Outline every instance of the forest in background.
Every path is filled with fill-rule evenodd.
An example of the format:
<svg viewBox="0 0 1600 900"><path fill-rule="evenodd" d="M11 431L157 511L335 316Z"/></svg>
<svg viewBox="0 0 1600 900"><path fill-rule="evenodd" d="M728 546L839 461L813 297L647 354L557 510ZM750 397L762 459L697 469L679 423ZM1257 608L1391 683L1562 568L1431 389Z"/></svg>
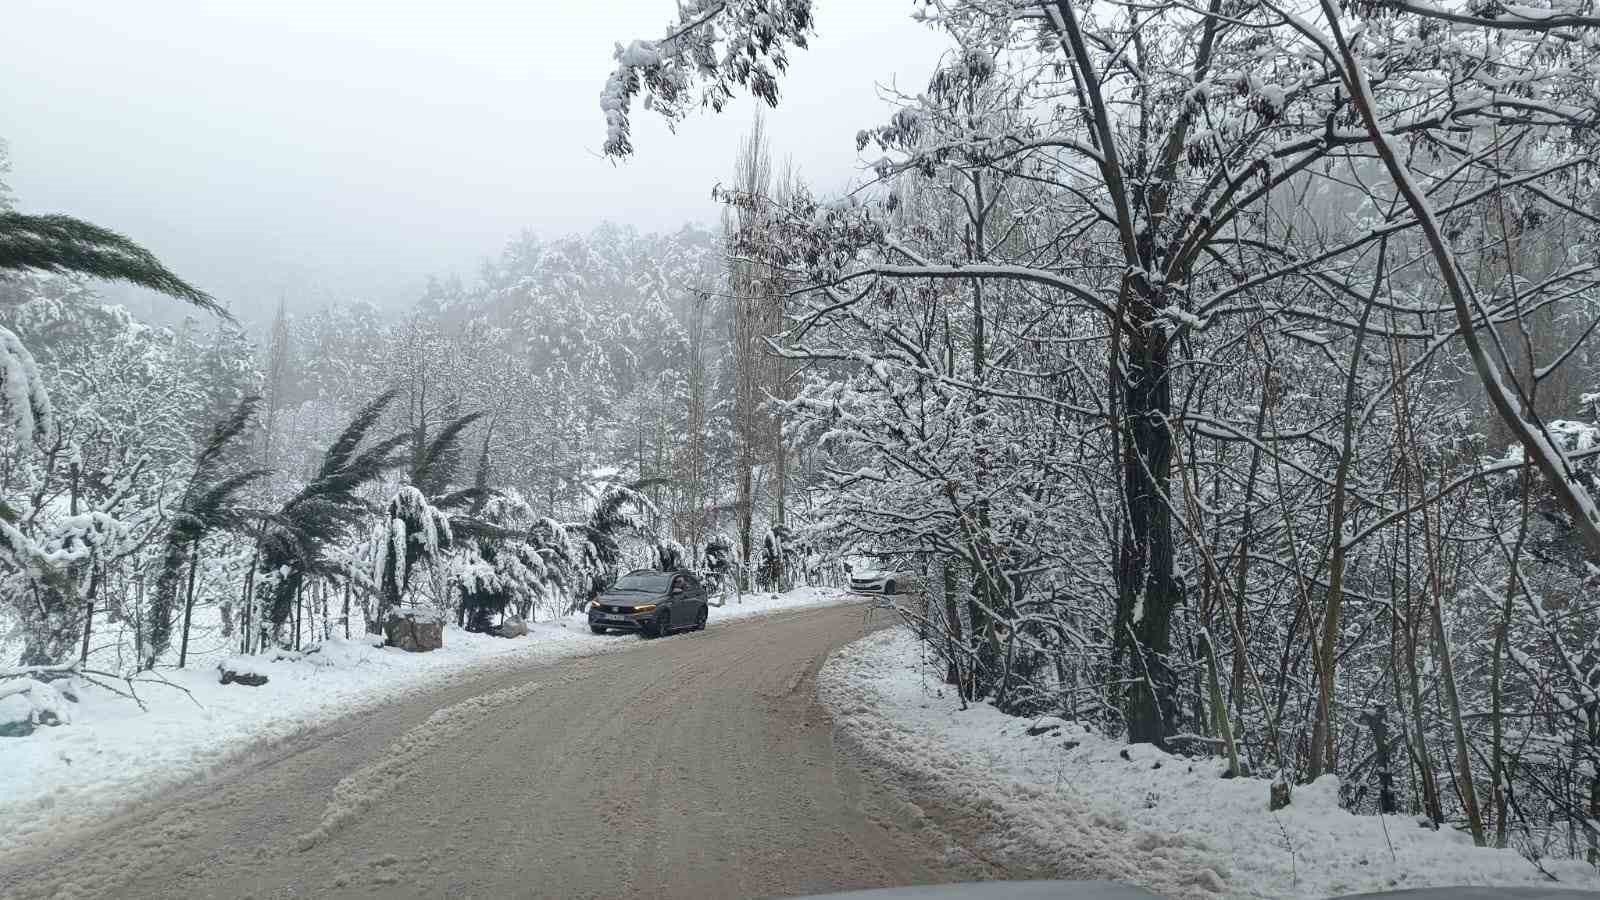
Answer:
<svg viewBox="0 0 1600 900"><path fill-rule="evenodd" d="M49 400L49 426L15 428L0 466L0 491L15 514L17 565L9 574L4 653L26 667L91 666L119 675L190 663L190 654L298 651L336 633L378 629L391 610L420 610L484 631L506 618L549 619L581 608L625 568L660 564L705 567L730 589L773 588L822 573L785 550L771 471L777 432L769 411L759 335L739 331L726 282L723 235L696 226L661 235L604 225L590 233L546 241L523 234L471 282L433 281L411 311L396 317L357 301L291 317L280 307L266 335L249 336L233 322L200 314L175 327L153 327L100 300L85 279L31 271L0 280L0 322L25 342L6 384L40 387ZM797 508L813 502L797 489Z"/></svg>

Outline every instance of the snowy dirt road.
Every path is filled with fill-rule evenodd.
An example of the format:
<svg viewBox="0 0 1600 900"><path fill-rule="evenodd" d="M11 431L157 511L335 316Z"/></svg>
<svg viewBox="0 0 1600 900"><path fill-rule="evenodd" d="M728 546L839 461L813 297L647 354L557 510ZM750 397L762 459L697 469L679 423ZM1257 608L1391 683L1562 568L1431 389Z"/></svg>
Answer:
<svg viewBox="0 0 1600 900"><path fill-rule="evenodd" d="M849 605L730 623L654 642L634 650L506 671L355 715L238 765L207 783L139 807L54 845L0 859L0 897L163 897L771 897L864 887L997 877L948 845L936 827L868 780L834 746L831 722L815 700L815 674L831 650L888 621L886 613Z"/></svg>

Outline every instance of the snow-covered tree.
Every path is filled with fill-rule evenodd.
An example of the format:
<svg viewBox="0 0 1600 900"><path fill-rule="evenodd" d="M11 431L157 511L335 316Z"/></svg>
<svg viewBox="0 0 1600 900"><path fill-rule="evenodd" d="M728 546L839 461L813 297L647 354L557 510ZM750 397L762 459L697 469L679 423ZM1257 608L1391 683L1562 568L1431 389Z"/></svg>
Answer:
<svg viewBox="0 0 1600 900"><path fill-rule="evenodd" d="M835 505L824 526L869 549L929 560L943 585L942 638L953 676L1019 711L1053 704L1159 745L1213 734L1238 766L1315 776L1363 757L1365 696L1390 693L1405 714L1417 809L1459 819L1478 841L1506 840L1516 690L1549 681L1549 670L1517 672L1515 628L1555 647L1556 635L1517 611L1542 605L1525 574L1535 509L1588 565L1600 560L1600 534L1581 460L1542 412L1560 405L1558 383L1583 384L1596 308L1592 97L1600 71L1599 21L1574 10L1393 2L1289 9L1273 2L1092 8L1076 4L969 0L923 10L954 44L927 87L858 141L876 152L877 187L842 203L731 192L800 291L781 345L811 378L790 406L797 443L821 442ZM784 52L810 37L810 3L796 2L769 16L766 4L691 3L663 38L622 45L603 99L610 154L630 154L627 113L641 93L670 120L742 86L770 101ZM1516 504L1492 483L1507 473L1523 480ZM1481 454L1495 428L1517 453ZM1585 796L1587 776L1571 771L1556 779ZM1463 404L1486 396L1494 428ZM1461 639L1462 627L1500 636L1482 643ZM1584 653L1555 651L1582 673ZM1445 797L1436 757L1457 788Z"/></svg>
<svg viewBox="0 0 1600 900"><path fill-rule="evenodd" d="M403 463L395 453L411 436L401 433L384 438L373 435L398 392L389 389L362 407L325 451L318 469L305 485L289 497L263 529L259 540L258 609L252 612L261 632L256 646L283 645L283 629L293 615L308 576L339 577L343 568L339 559L327 556L327 551L342 544L371 507L358 491ZM387 586L381 579L387 568L375 569L374 583Z"/></svg>

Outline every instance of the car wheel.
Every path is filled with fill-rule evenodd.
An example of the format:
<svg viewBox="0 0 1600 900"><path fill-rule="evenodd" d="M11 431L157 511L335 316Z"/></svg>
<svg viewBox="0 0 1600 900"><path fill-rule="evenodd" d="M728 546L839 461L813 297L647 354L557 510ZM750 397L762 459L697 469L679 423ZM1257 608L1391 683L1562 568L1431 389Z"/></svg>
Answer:
<svg viewBox="0 0 1600 900"><path fill-rule="evenodd" d="M708 616L708 612L707 608L703 606L699 613L694 629L696 631L703 631L706 625Z"/></svg>
<svg viewBox="0 0 1600 900"><path fill-rule="evenodd" d="M591 630L594 634L603 635L608 633L608 629L604 627L600 626L591 625Z"/></svg>
<svg viewBox="0 0 1600 900"><path fill-rule="evenodd" d="M669 614L658 617L656 627L656 637L667 637L671 632L669 621Z"/></svg>
<svg viewBox="0 0 1600 900"><path fill-rule="evenodd" d="M885 582L884 591L885 595L895 595L897 592L897 588L896 583L892 580Z"/></svg>

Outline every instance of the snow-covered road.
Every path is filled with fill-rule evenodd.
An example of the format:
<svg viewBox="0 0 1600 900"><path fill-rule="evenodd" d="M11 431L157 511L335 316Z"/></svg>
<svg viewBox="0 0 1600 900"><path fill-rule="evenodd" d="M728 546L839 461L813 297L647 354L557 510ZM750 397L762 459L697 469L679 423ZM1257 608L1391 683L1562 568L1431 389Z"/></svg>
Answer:
<svg viewBox="0 0 1600 900"><path fill-rule="evenodd" d="M498 668L353 714L227 767L208 782L173 791L72 836L13 851L0 860L0 897L33 897L542 896L753 897L984 877L996 873L951 851L940 832L902 802L872 786L835 750L830 720L815 700L815 675L829 652L870 628L866 607L852 604L717 624L705 631L639 644L636 651Z"/></svg>
<svg viewBox="0 0 1600 900"><path fill-rule="evenodd" d="M200 655L186 670L161 669L159 682L146 673L136 685L146 708L86 683L74 686L80 702L68 705L69 726L42 728L26 738L0 739L0 872L8 852L104 818L136 801L196 782L232 764L243 753L265 750L363 709L464 680L472 682L497 672L582 656L635 649L642 644L633 636L593 636L581 615L561 621L536 623L528 636L508 641L448 627L443 650L419 654L370 645L364 639L326 641L307 654L250 658L248 667L269 676L269 684L256 688L221 685L215 667L221 656ZM750 594L711 611L714 624L780 611L836 603L845 598L836 589L804 587L782 594Z"/></svg>

